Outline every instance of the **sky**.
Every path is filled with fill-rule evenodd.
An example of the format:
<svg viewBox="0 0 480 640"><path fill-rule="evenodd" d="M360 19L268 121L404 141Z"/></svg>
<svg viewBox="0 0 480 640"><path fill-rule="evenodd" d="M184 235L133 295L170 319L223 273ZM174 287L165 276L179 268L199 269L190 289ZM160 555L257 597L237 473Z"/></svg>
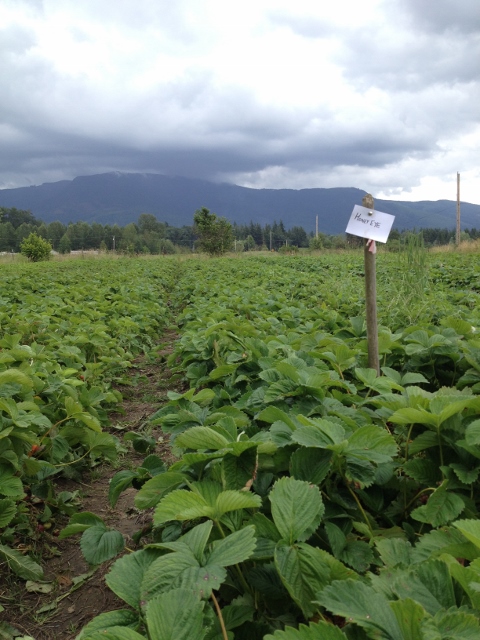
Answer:
<svg viewBox="0 0 480 640"><path fill-rule="evenodd" d="M456 200L458 171L461 177L461 201L480 204L480 0L243 0L237 3L226 0L0 0L0 66L2 70L0 109L0 188L14 188L110 171L160 173L261 188L357 187L372 193L374 197L398 200Z"/></svg>

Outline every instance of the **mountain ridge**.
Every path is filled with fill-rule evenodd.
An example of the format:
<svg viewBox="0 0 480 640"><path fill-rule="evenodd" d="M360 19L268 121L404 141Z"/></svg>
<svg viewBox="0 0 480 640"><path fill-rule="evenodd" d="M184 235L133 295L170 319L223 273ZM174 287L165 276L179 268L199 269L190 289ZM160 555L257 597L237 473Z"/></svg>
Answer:
<svg viewBox="0 0 480 640"><path fill-rule="evenodd" d="M315 219L318 214L319 232L336 234L344 232L354 205L361 204L365 191L352 187L292 189L255 189L227 183L214 183L203 180L158 174L110 172L47 183L41 185L0 190L0 206L30 210L34 216L48 223L57 220L64 223L80 221L124 225L136 221L141 213L152 213L161 221L177 227L192 224L194 211L203 206L233 222L240 224L259 223L263 225L282 220L286 228L301 226L308 232L315 230ZM456 221L456 201L445 200L413 202L375 199L375 209L397 216L394 225L398 230L425 227L454 228ZM480 205L461 203L462 228L480 228Z"/></svg>

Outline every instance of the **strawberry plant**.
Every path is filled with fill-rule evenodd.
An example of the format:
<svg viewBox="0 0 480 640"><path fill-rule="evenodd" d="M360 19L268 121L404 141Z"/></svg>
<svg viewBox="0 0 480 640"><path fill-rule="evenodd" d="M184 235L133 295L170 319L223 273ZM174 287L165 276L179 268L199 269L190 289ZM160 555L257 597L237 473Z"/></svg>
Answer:
<svg viewBox="0 0 480 640"><path fill-rule="evenodd" d="M173 265L162 264L156 271L141 263L99 261L92 263L10 265L4 269L0 314L2 329L0 347L0 559L22 578L40 579L42 568L15 548L22 538L38 534L57 512L72 514L75 502L65 495L55 495L53 480L61 474L79 478L79 472L102 458L112 460L117 456L118 440L101 429L108 424L108 412L117 405L122 396L110 386L113 381L119 378L137 353L147 350L165 322L168 314L164 300L169 289ZM151 276L145 283L141 277L147 273Z"/></svg>
<svg viewBox="0 0 480 640"><path fill-rule="evenodd" d="M381 377L367 367L361 256L334 257L195 261L186 264L178 288L180 338L168 363L191 387L184 394L169 392L169 402L150 418L168 435L176 461L167 468L151 453L138 469L118 471L111 484L111 505L126 487L135 486L137 509L152 509L152 526L135 537L145 545L119 558L106 576L107 585L125 602L124 608L98 616L85 627L78 638L179 638L297 640L387 638L391 639L472 638L479 636L480 603L476 594L480 549L478 522L479 431L478 358L476 291L472 289L461 298L449 282L439 292L423 287L403 307L391 308L392 288L403 293L395 257L383 255L379 283ZM120 538L92 514L76 514L63 535L82 533L81 545L87 559L94 564L123 550ZM444 274L432 257L429 274L433 280L459 274L456 256ZM144 435L128 435L141 451L150 452Z"/></svg>

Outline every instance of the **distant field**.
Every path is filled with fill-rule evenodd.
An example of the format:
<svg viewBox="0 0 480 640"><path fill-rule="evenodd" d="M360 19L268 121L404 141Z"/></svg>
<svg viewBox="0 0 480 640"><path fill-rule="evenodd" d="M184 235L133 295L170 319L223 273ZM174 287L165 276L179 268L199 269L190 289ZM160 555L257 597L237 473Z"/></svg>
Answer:
<svg viewBox="0 0 480 640"><path fill-rule="evenodd" d="M106 583L126 603L127 613L90 623L81 638L96 640L98 629L112 626L111 637L151 637L159 619L168 620L173 635L200 637L207 627L219 631L210 638L286 638L279 631L303 623L336 640L347 638L344 619L362 635L364 620L355 602L375 618L377 606L391 613L390 625L399 630L395 610L412 624L440 632L451 616L474 636L480 632L480 602L472 585L480 580L480 531L478 524L480 454L480 265L467 252L426 253L418 248L399 254L377 254L380 378L367 365L363 256L362 251L289 256L253 255L216 259L173 257L124 258L82 257L32 264L4 259L0 297L0 557L20 579L42 580L41 558L21 552L23 541L39 535L35 527L55 526L62 513L73 517L69 533L82 533L82 550L93 565L123 553L125 543L119 532L110 532L101 519L82 514L56 486L63 477L75 478L104 459L115 460L132 444L145 461L120 469L111 481L110 500L113 505L124 489L134 487L136 508L151 514L154 529L138 536L139 546L116 562ZM124 437L109 430L109 414L121 401L117 387L137 357L155 362L155 349L167 327L179 334L167 363L182 385L182 392L169 392L169 401L146 418L147 426ZM161 427L177 461L168 469L148 432ZM292 640L317 638L301 628L290 631ZM137 628L137 635L113 635L130 626ZM141 542L158 544L145 554ZM398 630L385 637L404 638Z"/></svg>

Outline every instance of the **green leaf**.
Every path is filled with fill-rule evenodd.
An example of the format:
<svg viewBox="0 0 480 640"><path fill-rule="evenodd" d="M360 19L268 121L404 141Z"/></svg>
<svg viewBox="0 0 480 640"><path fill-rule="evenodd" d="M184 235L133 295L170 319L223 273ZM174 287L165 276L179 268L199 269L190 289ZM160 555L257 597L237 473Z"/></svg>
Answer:
<svg viewBox="0 0 480 640"><path fill-rule="evenodd" d="M461 496L447 491L448 481L444 481L430 496L427 503L417 508L411 512L411 517L418 521L430 524L434 527L441 526L450 522L459 516L461 512L465 509L465 503Z"/></svg>
<svg viewBox="0 0 480 640"><path fill-rule="evenodd" d="M86 561L90 564L95 565L100 564L114 557L123 550L125 543L123 536L119 531L111 529L107 529L103 523L100 525L96 525L88 528L82 535L80 542L81 549Z"/></svg>
<svg viewBox="0 0 480 640"><path fill-rule="evenodd" d="M340 528L336 525L330 522L325 522L325 531L327 535L328 541L334 556L339 559L346 546L347 542L346 536Z"/></svg>
<svg viewBox="0 0 480 640"><path fill-rule="evenodd" d="M16 506L14 500L4 499L0 499L0 528L6 527L11 521L14 517L16 513Z"/></svg>
<svg viewBox="0 0 480 640"><path fill-rule="evenodd" d="M448 466L454 470L455 474L463 484L473 484L478 478L480 471L480 467L470 468L461 463L452 463Z"/></svg>
<svg viewBox="0 0 480 640"><path fill-rule="evenodd" d="M141 550L134 553L123 556L114 563L110 571L106 576L105 581L109 588L120 598L136 610L140 610L141 596L141 587L145 574L150 566L158 557L158 553L151 550Z"/></svg>
<svg viewBox="0 0 480 640"><path fill-rule="evenodd" d="M77 640L83 640L88 637L89 638L95 632L102 632L114 626L134 628L139 625L139 619L138 614L130 610L122 609L103 613L97 616L85 626L77 637Z"/></svg>
<svg viewBox="0 0 480 640"><path fill-rule="evenodd" d="M463 558L471 561L480 556L480 550L472 542L468 541L460 531L451 526L434 530L422 536L412 551L412 558L413 562L417 563L442 554L449 554L455 558Z"/></svg>
<svg viewBox="0 0 480 640"><path fill-rule="evenodd" d="M291 474L295 479L306 481L313 484L320 485L327 475L331 468L332 452L327 450L320 450L317 448L302 447L293 453L290 459L290 468Z"/></svg>
<svg viewBox="0 0 480 640"><path fill-rule="evenodd" d="M158 526L171 520L189 520L202 517L211 517L213 514L213 508L209 506L205 499L197 493L183 489L179 489L172 492L165 496L157 506L154 513L154 525ZM152 479L154 481L157 477Z"/></svg>
<svg viewBox="0 0 480 640"><path fill-rule="evenodd" d="M469 446L480 445L480 420L475 420L468 425L465 431L465 440Z"/></svg>
<svg viewBox="0 0 480 640"><path fill-rule="evenodd" d="M169 553L158 558L149 566L145 573L141 587L141 596L142 600L149 600L160 593L168 591L179 585L175 584L183 572L192 567L198 568L199 564L196 558L191 552L180 552Z"/></svg>
<svg viewBox="0 0 480 640"><path fill-rule="evenodd" d="M290 415L278 408L273 406L269 406L263 410L256 416L256 420L265 422L269 424L273 424L275 422L280 421L284 423L293 431L294 431L297 425Z"/></svg>
<svg viewBox="0 0 480 640"><path fill-rule="evenodd" d="M265 635L263 640L344 640L348 637L337 627L322 621L318 623L312 623L308 626L300 624L298 629L291 627L287 627L284 631L278 630L271 634Z"/></svg>
<svg viewBox="0 0 480 640"><path fill-rule="evenodd" d="M208 559L208 563L218 565L224 567L240 563L249 558L252 554L256 545L255 530L254 526L250 525L231 534L225 538L214 542L212 546L212 551Z"/></svg>
<svg viewBox="0 0 480 640"><path fill-rule="evenodd" d="M298 427L291 437L292 440L306 447L316 447L325 448L331 445L340 443L345 437L345 430L340 424L321 419L314 420L309 420L310 424Z"/></svg>
<svg viewBox="0 0 480 640"><path fill-rule="evenodd" d="M366 460L351 458L347 458L346 469L346 476L349 481L360 484L361 488L369 487L375 482L375 466Z"/></svg>
<svg viewBox="0 0 480 640"><path fill-rule="evenodd" d="M447 565L452 577L463 589L470 600L472 607L478 610L480 607L480 593L478 589L480 571L476 561L473 562L467 567L462 566L454 557L448 554L445 554L440 557Z"/></svg>
<svg viewBox="0 0 480 640"><path fill-rule="evenodd" d="M207 631L203 626L203 610L204 604L190 591L186 589L176 589L160 595L149 602L146 615L149 635L156 640L203 640Z"/></svg>
<svg viewBox="0 0 480 640"><path fill-rule="evenodd" d="M133 479L137 477L137 473L133 471L127 470L122 470L113 476L110 482L108 496L110 507L114 508L121 493L127 488L131 485Z"/></svg>
<svg viewBox="0 0 480 640"><path fill-rule="evenodd" d="M469 613L465 611L451 610L449 611L440 611L434 616L434 621L440 633L442 638L461 640L477 640L480 636L480 624L478 618L473 613Z"/></svg>
<svg viewBox="0 0 480 640"><path fill-rule="evenodd" d="M348 456L354 456L363 459L375 462L379 464L390 461L397 453L398 447L392 435L382 428L372 425L367 425L358 429L349 437L346 452Z"/></svg>
<svg viewBox="0 0 480 640"><path fill-rule="evenodd" d="M456 528L469 540L480 550L480 521L471 519L470 520L464 519L466 520L458 520L452 524Z"/></svg>
<svg viewBox="0 0 480 640"><path fill-rule="evenodd" d="M394 613L390 607L388 601L384 595L376 592L373 588L359 581L347 580L343 581L336 581L322 590L317 596L316 601L333 613L351 620L366 630L372 637L387 638L391 640L404 640L403 636Z"/></svg>
<svg viewBox="0 0 480 640"><path fill-rule="evenodd" d="M439 442L437 433L433 431L425 431L416 438L413 441L409 446L409 453L412 455L423 451L429 448L436 447L438 446Z"/></svg>
<svg viewBox="0 0 480 640"><path fill-rule="evenodd" d="M240 626L245 622L253 620L255 613L255 607L251 604L246 604L245 602L246 598L241 598L241 597L233 601L232 605L225 606L222 610L222 614L226 629L230 630Z"/></svg>
<svg viewBox="0 0 480 640"><path fill-rule="evenodd" d="M185 568L176 578L172 586L176 588L184 588L193 591L199 598L204 599L210 598L213 590L218 590L227 577L227 573L224 568L210 563L204 566L194 566Z"/></svg>
<svg viewBox="0 0 480 640"><path fill-rule="evenodd" d="M210 380L218 380L231 374L235 372L238 367L240 366L238 362L234 364L228 364L220 365L210 372L209 376Z"/></svg>
<svg viewBox="0 0 480 640"><path fill-rule="evenodd" d="M393 579L391 585L392 591L401 599L410 598L421 604L426 611L432 615L441 610L456 606L455 596L453 584L448 567L444 561L433 559L415 566L414 570L410 570Z"/></svg>
<svg viewBox="0 0 480 640"><path fill-rule="evenodd" d="M3 469L0 469L0 495L4 496L18 499L24 497L25 494L23 488L22 480L18 477L13 475L9 468L4 467Z"/></svg>
<svg viewBox="0 0 480 640"><path fill-rule="evenodd" d="M398 424L408 425L409 424L422 424L437 427L438 423L438 419L437 416L430 413L422 408L417 409L413 408L401 408L389 417L389 421Z"/></svg>
<svg viewBox="0 0 480 640"><path fill-rule="evenodd" d="M103 456L111 460L115 460L117 453L115 440L109 433L98 433L90 430L85 433L85 441L90 449L90 453L95 455L97 457Z"/></svg>
<svg viewBox="0 0 480 640"><path fill-rule="evenodd" d="M348 540L344 550L341 554L339 559L352 568L361 573L365 573L375 559L369 544L361 540Z"/></svg>
<svg viewBox="0 0 480 640"><path fill-rule="evenodd" d="M406 475L407 475L421 485L431 486L436 485L438 480L441 480L441 472L438 463L427 458L414 458L408 461L403 465L403 469Z"/></svg>
<svg viewBox="0 0 480 640"><path fill-rule="evenodd" d="M246 491L238 491L228 490L221 493L216 500L214 514L215 519L219 519L225 514L229 512L241 509L257 508L261 507L262 502L261 497L250 492Z"/></svg>
<svg viewBox="0 0 480 640"><path fill-rule="evenodd" d="M101 428L100 421L95 417L89 413L83 411L80 413L73 416L78 420L83 423L89 428L95 432L101 433Z"/></svg>
<svg viewBox="0 0 480 640"><path fill-rule="evenodd" d="M221 484L215 480L207 478L200 481L196 481L190 484L193 491L203 497L207 503L209 507L214 507L214 506L219 495L221 494L222 490Z"/></svg>
<svg viewBox="0 0 480 640"><path fill-rule="evenodd" d="M406 540L399 538L384 538L375 540L375 545L385 566L389 568L394 568L400 566L407 567L411 564L412 548L411 544Z"/></svg>
<svg viewBox="0 0 480 640"><path fill-rule="evenodd" d="M182 473L176 472L166 472L155 476L149 480L141 487L134 500L135 506L139 509L147 509L156 506L163 497L170 492L175 489L185 481L185 477Z"/></svg>
<svg viewBox="0 0 480 640"><path fill-rule="evenodd" d="M33 380L24 373L18 369L9 369L0 373L0 387L4 385L17 385L23 389L31 389L33 386Z"/></svg>
<svg viewBox="0 0 480 640"><path fill-rule="evenodd" d="M313 615L317 608L313 602L318 592L330 582L331 572L329 565L325 562L323 554L317 549L305 543L301 543L295 546L288 546L282 540L275 549L275 565L283 583L293 599L302 610L305 616L309 618Z"/></svg>
<svg viewBox="0 0 480 640"><path fill-rule="evenodd" d="M254 478L257 465L257 453L256 448L250 448L238 456L227 454L224 457L222 463L222 475L223 485L225 489L229 489L238 490L243 488Z"/></svg>
<svg viewBox="0 0 480 640"><path fill-rule="evenodd" d="M268 600L284 600L289 596L283 584L274 563L266 564L259 564L247 572L246 578L249 584L257 591Z"/></svg>
<svg viewBox="0 0 480 640"><path fill-rule="evenodd" d="M421 640L425 637L422 628L422 622L425 617L425 611L420 604L408 598L404 600L398 600L390 602L390 606L396 617L398 625L402 634L403 640Z"/></svg>
<svg viewBox="0 0 480 640"><path fill-rule="evenodd" d="M387 377L380 377L375 369L365 368L355 368L355 374L358 379L365 384L366 387L372 389L380 394L387 393L394 389L402 391L403 387L394 380Z"/></svg>
<svg viewBox="0 0 480 640"><path fill-rule="evenodd" d="M147 470L152 477L160 474L166 472L167 468L165 464L162 459L158 456L154 454L149 454L143 461L141 467Z"/></svg>
<svg viewBox="0 0 480 640"><path fill-rule="evenodd" d="M132 629L122 626L113 626L101 631L94 631L91 635L85 636L85 640L145 640L145 636L141 635Z"/></svg>
<svg viewBox="0 0 480 640"><path fill-rule="evenodd" d="M253 524L255 527L256 534L258 538L266 538L275 542L281 541L281 536L277 528L271 519L267 517L263 514L259 512L257 512L250 518L249 522Z"/></svg>
<svg viewBox="0 0 480 640"><path fill-rule="evenodd" d="M178 541L187 545L197 560L199 564L203 564L203 556L213 525L211 521L206 522L198 525L184 535L180 537Z"/></svg>
<svg viewBox="0 0 480 640"><path fill-rule="evenodd" d="M80 513L76 513L71 516L69 524L59 533L59 538L63 539L71 535L82 533L92 526L105 526L101 518L90 512L82 512Z"/></svg>
<svg viewBox="0 0 480 640"><path fill-rule="evenodd" d="M283 539L292 544L298 540L306 540L315 530L319 525L325 509L318 487L290 477L284 477L276 482L269 496L272 507L272 516L276 526Z"/></svg>
<svg viewBox="0 0 480 640"><path fill-rule="evenodd" d="M207 405L216 397L215 392L211 389L206 388L201 390L197 393L192 396L192 401L197 404L201 406Z"/></svg>
<svg viewBox="0 0 480 640"><path fill-rule="evenodd" d="M230 441L226 438L209 427L199 426L195 426L180 434L175 441L175 445L181 448L199 450L211 450L215 451L226 447Z"/></svg>
<svg viewBox="0 0 480 640"><path fill-rule="evenodd" d="M11 570L17 575L26 580L31 580L35 581L43 579L43 569L28 556L24 556L21 552L10 548L4 545L0 545L0 558L3 558L6 562Z"/></svg>

